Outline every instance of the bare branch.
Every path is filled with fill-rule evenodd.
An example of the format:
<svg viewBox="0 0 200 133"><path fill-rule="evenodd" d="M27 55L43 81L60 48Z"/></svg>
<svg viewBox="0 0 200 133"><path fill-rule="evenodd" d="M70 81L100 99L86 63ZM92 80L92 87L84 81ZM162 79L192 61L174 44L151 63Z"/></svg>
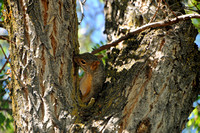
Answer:
<svg viewBox="0 0 200 133"><path fill-rule="evenodd" d="M154 14L154 15L149 22L149 23L153 22L156 16L159 9L160 9L161 1L162 0L159 0L157 9L156 10Z"/></svg>
<svg viewBox="0 0 200 133"><path fill-rule="evenodd" d="M122 41L128 39L132 37L136 34L149 28L152 28L163 27L178 23L180 21L182 21L194 18L200 18L200 15L198 14L189 14L185 15L177 16L177 17L170 20L166 20L157 22L150 23L137 28L138 29L131 29L130 32L125 35L122 36L118 39L112 42L102 46L97 49L94 50L90 53L95 54L103 50L108 49L113 46L115 46Z"/></svg>
<svg viewBox="0 0 200 133"><path fill-rule="evenodd" d="M3 25L3 21L0 22L0 27L5 28L4 23Z"/></svg>
<svg viewBox="0 0 200 133"><path fill-rule="evenodd" d="M5 67L8 62L9 58L10 60L10 56L9 54L8 58L1 69L0 72L1 73Z"/></svg>
<svg viewBox="0 0 200 133"><path fill-rule="evenodd" d="M0 106L0 111L12 112L12 109L6 108L1 108Z"/></svg>
<svg viewBox="0 0 200 133"><path fill-rule="evenodd" d="M11 63L5 53L1 45L0 46L0 47L7 61L10 65L11 69L16 77L16 78L21 85L25 88L26 86L20 79L16 72L14 70Z"/></svg>
<svg viewBox="0 0 200 133"><path fill-rule="evenodd" d="M86 0L80 1L82 0L78 0L80 5L81 11L81 15L82 13L80 21L78 22L79 26L82 21L84 17L84 12L83 5L85 4Z"/></svg>
<svg viewBox="0 0 200 133"><path fill-rule="evenodd" d="M5 67L7 63L9 63L10 56L9 54L8 59L5 55L5 52L3 51L2 46L0 46L3 52L6 59L6 61L1 69L0 70L0 74L2 72ZM16 45L16 43L8 39L8 36L0 36L0 39L5 40L11 43Z"/></svg>
<svg viewBox="0 0 200 133"><path fill-rule="evenodd" d="M6 59L8 59L1 45L0 46L0 47Z"/></svg>
<svg viewBox="0 0 200 133"><path fill-rule="evenodd" d="M177 17L177 15L171 10L169 6L166 2L165 0L162 1L165 3L165 4L175 17Z"/></svg>
<svg viewBox="0 0 200 133"><path fill-rule="evenodd" d="M11 43L13 44L17 44L16 43L8 39L8 36L0 36L0 39L6 40Z"/></svg>

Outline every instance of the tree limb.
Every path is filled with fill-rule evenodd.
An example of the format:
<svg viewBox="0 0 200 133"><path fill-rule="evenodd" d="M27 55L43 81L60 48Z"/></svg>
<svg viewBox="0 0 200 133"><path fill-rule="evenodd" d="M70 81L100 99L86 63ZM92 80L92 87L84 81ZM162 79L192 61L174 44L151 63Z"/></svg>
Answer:
<svg viewBox="0 0 200 133"><path fill-rule="evenodd" d="M9 54L8 58L1 69L0 70L0 74L4 69L5 67L8 62L9 58L10 60L10 56Z"/></svg>
<svg viewBox="0 0 200 133"><path fill-rule="evenodd" d="M0 39L6 40L11 43L16 45L16 43L8 39L8 36L0 36Z"/></svg>
<svg viewBox="0 0 200 133"><path fill-rule="evenodd" d="M103 50L108 49L111 47L118 45L118 43L119 43L124 40L128 39L132 37L136 34L149 28L152 28L163 27L178 23L180 21L182 21L194 18L200 18L200 15L198 14L189 14L185 15L177 16L177 17L170 20L166 20L157 22L149 23L140 27L139 27L136 29L130 29L130 32L129 32L125 35L122 36L116 40L112 42L102 46L97 49L94 50L90 53L95 54Z"/></svg>
<svg viewBox="0 0 200 133"><path fill-rule="evenodd" d="M1 108L0 106L0 111L4 111L9 112L7 111L12 112L12 109L6 108Z"/></svg>
<svg viewBox="0 0 200 133"><path fill-rule="evenodd" d="M8 62L9 64L10 55L7 57L5 56L6 60L6 61L3 66L0 70L0 74L2 72L5 67ZM0 39L5 40L11 43L16 45L16 43L8 39L8 36L0 36ZM3 50L2 46L0 46L2 50L4 55L5 55L5 53Z"/></svg>
<svg viewBox="0 0 200 133"><path fill-rule="evenodd" d="M10 61L9 60L9 59L6 55L1 45L0 46L0 47L5 57L5 58L10 65L10 67L16 77L21 85L23 86L24 89L26 86L20 79L16 72L14 70Z"/></svg>

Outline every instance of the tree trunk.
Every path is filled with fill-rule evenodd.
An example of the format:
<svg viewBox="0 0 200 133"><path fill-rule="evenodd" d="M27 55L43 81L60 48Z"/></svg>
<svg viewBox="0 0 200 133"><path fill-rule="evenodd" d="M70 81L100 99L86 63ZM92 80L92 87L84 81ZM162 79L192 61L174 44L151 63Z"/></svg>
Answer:
<svg viewBox="0 0 200 133"><path fill-rule="evenodd" d="M120 126L118 130L121 132L126 132L124 131L141 133L150 132L154 133L158 132L169 133L181 132L185 126L187 119L193 108L192 103L196 100L199 93L199 89L200 55L197 46L194 42L197 33L190 20L188 20L162 28L153 28L146 30L135 36L121 43L110 51L107 66L112 88L111 90L117 91L118 96L125 97L126 105L122 109L119 122ZM106 21L106 28L105 32L108 36L108 40L112 41L119 37L128 31L128 27L134 29L139 27L152 21L157 21L166 19L175 18L174 13L178 16L184 14L184 11L181 2L166 0L156 2L156 0L149 1L147 0L125 1L121 2L117 0L115 1L106 1L105 5ZM118 102L114 102L111 104L115 104Z"/></svg>
<svg viewBox="0 0 200 133"><path fill-rule="evenodd" d="M199 87L200 55L194 42L197 32L192 25L190 21L184 21L162 28L153 28L146 30L135 36L118 44L118 46L108 51L108 58L106 62L107 77L102 91L92 106L81 103L76 83L76 66L73 65L73 56L78 53L77 31L76 2L71 0L48 1L48 0L31 1L27 2L20 0L7 0L6 5L6 16L5 21L8 27L10 38L14 43L10 43L11 67L13 75L11 87L11 95L13 106L13 114L17 132L124 132L135 132L139 133L152 132L165 132L169 133L180 132L184 127L187 121L188 116L192 109L192 102L196 99L199 92ZM184 11L181 6L181 3L172 1L160 2L146 0L124 1L117 0L113 1L105 1L106 28L105 32L108 36L108 41L113 41L128 32L130 28L135 28L153 21L174 18L172 11L177 15L182 15Z"/></svg>
<svg viewBox="0 0 200 133"><path fill-rule="evenodd" d="M10 39L14 42L10 44L11 66L13 76L11 85L12 89L11 92L13 116L15 121L15 128L16 132L66 132L67 126L74 122L70 114L72 109L73 101L73 72L73 62L72 58L75 53L77 53L78 45L77 37L78 28L76 12L76 1L72 0L38 0L34 1L12 0L5 1L6 9L5 21L8 28Z"/></svg>

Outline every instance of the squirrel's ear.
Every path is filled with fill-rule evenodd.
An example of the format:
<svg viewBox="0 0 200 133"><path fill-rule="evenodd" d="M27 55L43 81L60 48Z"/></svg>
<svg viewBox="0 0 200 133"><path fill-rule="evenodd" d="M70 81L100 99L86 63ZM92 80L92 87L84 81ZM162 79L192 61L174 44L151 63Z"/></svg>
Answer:
<svg viewBox="0 0 200 133"><path fill-rule="evenodd" d="M104 57L101 53L100 55L97 55L98 58L101 59Z"/></svg>
<svg viewBox="0 0 200 133"><path fill-rule="evenodd" d="M101 61L97 61L93 62L91 66L91 70L94 70L99 66L100 62Z"/></svg>

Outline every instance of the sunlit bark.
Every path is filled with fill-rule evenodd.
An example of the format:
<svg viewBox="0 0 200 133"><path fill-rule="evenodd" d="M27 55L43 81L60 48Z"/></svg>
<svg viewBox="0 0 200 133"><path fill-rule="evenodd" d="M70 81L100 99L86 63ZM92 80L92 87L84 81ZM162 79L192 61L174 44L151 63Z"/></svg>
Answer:
<svg viewBox="0 0 200 133"><path fill-rule="evenodd" d="M16 131L19 132L65 132L68 127L74 121L70 117L70 113L72 106L73 76L73 63L72 58L78 46L77 37L76 1L64 0L49 0L26 1L22 0L9 0L5 3L6 7L6 11L7 15L5 19L10 38L16 44L10 43L10 51L11 57L13 78L12 79L12 88L11 93L13 113Z"/></svg>

